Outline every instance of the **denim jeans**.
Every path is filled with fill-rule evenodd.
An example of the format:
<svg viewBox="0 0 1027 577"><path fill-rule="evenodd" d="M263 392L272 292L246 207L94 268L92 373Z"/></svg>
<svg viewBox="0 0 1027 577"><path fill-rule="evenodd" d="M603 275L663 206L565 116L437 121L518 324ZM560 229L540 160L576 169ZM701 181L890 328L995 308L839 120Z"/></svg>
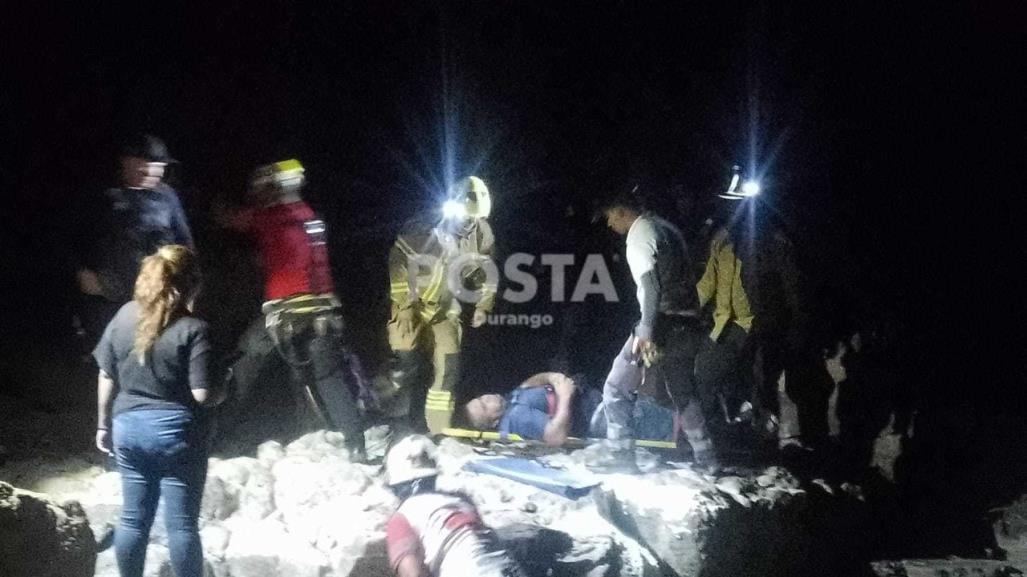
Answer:
<svg viewBox="0 0 1027 577"><path fill-rule="evenodd" d="M187 409L142 409L121 413L114 418L112 435L115 454L122 478L123 504L120 523L115 533L116 556L121 577L142 577L149 535L160 496L164 497L165 517L171 565L177 577L203 577L203 556L197 524L207 471L206 436L201 422Z"/></svg>
<svg viewBox="0 0 1027 577"><path fill-rule="evenodd" d="M636 412L635 404L639 388L643 385L643 377L647 382L647 388L654 392L670 398L679 414L685 436L696 453L712 450L712 445L707 433L706 415L712 412L710 396L694 376L695 363L701 335L691 323L660 316L654 338L663 353L648 370L632 351L634 335L629 336L615 360L604 384L603 403L606 420L606 437L611 440L638 439L642 434L662 438L664 422L659 412L650 412L648 407Z"/></svg>

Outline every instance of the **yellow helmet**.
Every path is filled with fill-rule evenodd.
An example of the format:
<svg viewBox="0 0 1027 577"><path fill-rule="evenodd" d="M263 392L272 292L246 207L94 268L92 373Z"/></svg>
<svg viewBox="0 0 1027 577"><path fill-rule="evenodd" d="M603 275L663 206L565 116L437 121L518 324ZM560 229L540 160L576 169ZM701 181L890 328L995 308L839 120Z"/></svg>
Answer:
<svg viewBox="0 0 1027 577"><path fill-rule="evenodd" d="M305 169L297 159L288 159L259 167L254 173L251 183L254 188L260 188L271 185L284 189L298 188L304 181L304 175Z"/></svg>
<svg viewBox="0 0 1027 577"><path fill-rule="evenodd" d="M490 193L483 180L475 176L469 176L460 180L450 188L447 201L444 207L445 216L451 218L488 218L491 212L492 203Z"/></svg>

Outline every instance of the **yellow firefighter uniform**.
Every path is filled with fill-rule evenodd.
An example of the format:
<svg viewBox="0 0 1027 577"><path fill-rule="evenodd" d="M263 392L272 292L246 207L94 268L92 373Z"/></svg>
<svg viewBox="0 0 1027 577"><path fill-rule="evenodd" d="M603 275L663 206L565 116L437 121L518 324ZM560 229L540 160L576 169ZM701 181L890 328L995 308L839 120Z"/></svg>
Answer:
<svg viewBox="0 0 1027 577"><path fill-rule="evenodd" d="M492 253L495 238L487 220L474 215L488 214L488 210L473 212L480 202L472 206L465 224L453 226L446 221L434 226L412 224L397 237L389 256L391 311L388 334L393 357L389 375L393 392L406 399L410 418L417 423L423 398L425 426L434 434L449 426L454 406L453 390L460 377L459 354L462 335L460 320L463 299L455 293L463 289L473 291L476 299L475 309L486 312L492 311L497 286L488 280L483 265ZM432 369L431 386L427 388L429 365ZM485 186L477 178L470 186Z"/></svg>
<svg viewBox="0 0 1027 577"><path fill-rule="evenodd" d="M747 332L751 331L754 315L742 281L742 263L736 255L733 243L726 228L722 228L715 233L710 245L710 253L704 273L697 285L700 308L705 307L711 299L715 299L713 316L714 326L710 334L711 340L717 341L729 322L734 322Z"/></svg>

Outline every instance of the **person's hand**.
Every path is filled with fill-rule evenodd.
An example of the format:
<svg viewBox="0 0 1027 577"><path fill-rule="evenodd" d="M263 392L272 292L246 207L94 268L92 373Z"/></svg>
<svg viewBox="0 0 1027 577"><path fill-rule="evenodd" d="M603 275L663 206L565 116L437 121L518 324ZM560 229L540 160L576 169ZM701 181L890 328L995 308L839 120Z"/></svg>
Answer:
<svg viewBox="0 0 1027 577"><path fill-rule="evenodd" d="M103 290L98 276L94 271L87 269L80 269L77 273L77 281L81 292L88 295L97 296L102 296Z"/></svg>
<svg viewBox="0 0 1027 577"><path fill-rule="evenodd" d="M110 432L108 429L98 429L96 433L96 445L97 449L106 454L110 454L113 450Z"/></svg>
<svg viewBox="0 0 1027 577"><path fill-rule="evenodd" d="M651 341L647 339L635 336L633 342L632 348L632 352L635 357L639 357L648 347Z"/></svg>
<svg viewBox="0 0 1027 577"><path fill-rule="evenodd" d="M472 319L471 324L471 328L478 328L482 326L486 323L487 319L487 314L485 310L479 309L475 309Z"/></svg>
<svg viewBox="0 0 1027 577"><path fill-rule="evenodd" d="M398 311L396 321L398 330L402 336L408 336L413 332L415 319L415 307L412 306Z"/></svg>
<svg viewBox="0 0 1027 577"><path fill-rule="evenodd" d="M559 397L563 397L565 396L569 398L573 395L576 389L576 383L570 378L566 376L562 376L564 377L555 379L551 385Z"/></svg>

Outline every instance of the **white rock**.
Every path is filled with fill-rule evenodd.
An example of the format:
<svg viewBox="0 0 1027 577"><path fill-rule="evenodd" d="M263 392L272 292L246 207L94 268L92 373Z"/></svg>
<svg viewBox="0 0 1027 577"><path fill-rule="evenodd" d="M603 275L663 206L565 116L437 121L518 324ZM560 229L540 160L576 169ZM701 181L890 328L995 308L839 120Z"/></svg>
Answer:
<svg viewBox="0 0 1027 577"><path fill-rule="evenodd" d="M225 553L225 562L231 574L249 577L320 577L323 569L327 567L327 558L307 543L288 532L280 523L266 520L258 523L250 524L246 530L233 532Z"/></svg>
<svg viewBox="0 0 1027 577"><path fill-rule="evenodd" d="M200 516L205 520L225 520L238 509L239 488L224 482L221 478L214 476L208 476L205 484L201 507Z"/></svg>
<svg viewBox="0 0 1027 577"><path fill-rule="evenodd" d="M390 429L388 425L378 425L367 429L364 433L365 441L365 450L369 458L384 458L390 438Z"/></svg>
<svg viewBox="0 0 1027 577"><path fill-rule="evenodd" d="M263 443L258 446L257 453L257 458L261 463L265 467L269 469L278 461L286 456L285 448L277 441L272 440Z"/></svg>
<svg viewBox="0 0 1027 577"><path fill-rule="evenodd" d="M286 455L290 457L306 457L315 462L328 458L335 458L348 460L349 454L345 444L345 437L341 432L320 430L305 435L289 444L286 448Z"/></svg>
<svg viewBox="0 0 1027 577"><path fill-rule="evenodd" d="M223 460L210 459L208 470L208 477L213 476L218 477L227 483L241 487L245 485L251 474L255 471L264 469L263 465L257 459L248 457L240 457L227 460Z"/></svg>
<svg viewBox="0 0 1027 577"><path fill-rule="evenodd" d="M249 477L239 496L239 506L236 514L241 516L251 521L258 521L266 517L275 510L274 497L274 477L270 472L262 468L253 471Z"/></svg>
<svg viewBox="0 0 1027 577"><path fill-rule="evenodd" d="M221 525L213 524L208 524L200 530L201 540L204 552L207 556L223 557L231 537L231 534L228 529Z"/></svg>

